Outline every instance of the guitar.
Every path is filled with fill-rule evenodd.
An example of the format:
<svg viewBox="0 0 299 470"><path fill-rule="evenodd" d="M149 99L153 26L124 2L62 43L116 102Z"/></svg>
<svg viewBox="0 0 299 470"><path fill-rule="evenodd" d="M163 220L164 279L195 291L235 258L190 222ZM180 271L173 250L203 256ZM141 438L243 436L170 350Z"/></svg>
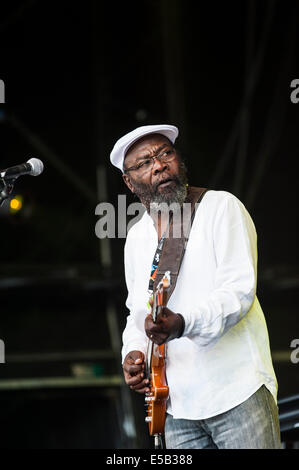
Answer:
<svg viewBox="0 0 299 470"><path fill-rule="evenodd" d="M159 346L149 339L146 363L146 374L149 381L149 392L145 394L145 401L147 408L147 415L145 419L149 427L149 434L155 438L155 448L162 448L162 436L164 429L166 414L166 404L169 394L166 377L165 368L166 348L165 344ZM152 315L154 324L157 320L158 316L167 302L167 291L170 285L170 273L168 270L162 279L159 283L153 297Z"/></svg>

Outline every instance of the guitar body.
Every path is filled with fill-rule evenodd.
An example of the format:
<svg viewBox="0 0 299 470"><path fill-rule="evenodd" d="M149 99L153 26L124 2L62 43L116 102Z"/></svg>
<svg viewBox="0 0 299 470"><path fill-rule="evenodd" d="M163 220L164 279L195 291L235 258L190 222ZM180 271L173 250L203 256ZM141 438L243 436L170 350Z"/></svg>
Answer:
<svg viewBox="0 0 299 470"><path fill-rule="evenodd" d="M166 404L169 394L169 390L166 379L165 370L165 345L158 346L154 344L152 355L152 362L150 378L150 391L146 396L146 401L148 405L147 415L148 417L149 435L162 434L164 430L166 414Z"/></svg>

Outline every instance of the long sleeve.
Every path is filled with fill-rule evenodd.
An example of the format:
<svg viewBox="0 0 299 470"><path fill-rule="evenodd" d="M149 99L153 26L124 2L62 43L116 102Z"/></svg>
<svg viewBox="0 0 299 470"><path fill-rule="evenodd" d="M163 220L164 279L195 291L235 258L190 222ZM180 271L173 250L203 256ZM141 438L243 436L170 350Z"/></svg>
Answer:
<svg viewBox="0 0 299 470"><path fill-rule="evenodd" d="M216 272L214 288L210 294L203 300L199 299L191 310L183 313L186 323L184 335L193 341L200 347L205 347L213 344L244 317L250 309L255 298L256 288L257 258L257 240L255 228L251 218L244 206L235 196L229 195L217 210L209 235L213 238L214 251L216 266Z"/></svg>
<svg viewBox="0 0 299 470"><path fill-rule="evenodd" d="M125 247L124 259L125 263L125 275L128 294L126 302L126 306L130 313L127 318L127 323L122 335L123 345L121 355L122 353L122 363L125 357L130 351L137 350L142 351L146 356L147 342L147 338L144 332L139 329L136 324L134 315L132 314L133 304L132 300L133 296L134 282L134 278L132 270L133 268L133 263L134 249L130 239L128 237Z"/></svg>

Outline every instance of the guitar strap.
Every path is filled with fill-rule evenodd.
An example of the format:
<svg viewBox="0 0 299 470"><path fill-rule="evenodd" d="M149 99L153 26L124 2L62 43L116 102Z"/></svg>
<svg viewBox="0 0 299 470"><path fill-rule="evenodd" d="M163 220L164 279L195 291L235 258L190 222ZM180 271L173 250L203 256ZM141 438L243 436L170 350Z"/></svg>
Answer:
<svg viewBox="0 0 299 470"><path fill-rule="evenodd" d="M175 287L186 248L189 238L189 236L196 211L204 195L208 190L207 188L195 187L188 187L188 192L186 200L181 211L181 217L172 216L169 223L169 232L168 236L162 237L158 245L153 264L155 264L155 274L151 284L151 290L155 291L159 282L161 281L166 271L170 271L171 279L171 283L168 292L168 301ZM186 203L191 204L190 210L186 209ZM159 250L159 256L156 263L155 258Z"/></svg>
<svg viewBox="0 0 299 470"><path fill-rule="evenodd" d="M149 280L148 291L149 295L152 295L154 290L154 285L155 279L157 275L160 258L162 254L163 247L166 235L166 233L164 233L158 243L158 245L153 259L151 271L151 275ZM170 214L170 222L172 218L172 214ZM168 230L169 228L169 224L167 229Z"/></svg>

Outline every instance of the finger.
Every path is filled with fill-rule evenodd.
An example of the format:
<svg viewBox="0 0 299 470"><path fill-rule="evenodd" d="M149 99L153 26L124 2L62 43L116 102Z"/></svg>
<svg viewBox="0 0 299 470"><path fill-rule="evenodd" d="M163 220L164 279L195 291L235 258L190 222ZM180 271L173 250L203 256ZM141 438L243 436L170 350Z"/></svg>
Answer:
<svg viewBox="0 0 299 470"><path fill-rule="evenodd" d="M167 319L171 313L167 308L164 308L159 316L158 315L157 322L155 323L159 324L157 323L165 322L165 319Z"/></svg>
<svg viewBox="0 0 299 470"><path fill-rule="evenodd" d="M123 366L124 371L133 376L143 371L144 370L144 366L141 364L137 364L139 365L128 365L130 366L124 365L124 368Z"/></svg>
<svg viewBox="0 0 299 470"><path fill-rule="evenodd" d="M129 387L138 385L141 381L142 383L142 378L138 377L140 376L135 376L133 377L129 375L125 375L125 381L126 383Z"/></svg>
<svg viewBox="0 0 299 470"><path fill-rule="evenodd" d="M172 314L173 312L166 307L163 307L162 311L160 316L165 317L166 317Z"/></svg>
<svg viewBox="0 0 299 470"><path fill-rule="evenodd" d="M160 346L161 345L167 342L168 336L167 334L162 335L160 334L156 336L153 336L153 342L156 344Z"/></svg>
<svg viewBox="0 0 299 470"><path fill-rule="evenodd" d="M143 388L147 388L149 387L149 383L148 379L146 379L142 380L139 384L134 385L133 384L130 388L134 390L139 390Z"/></svg>
<svg viewBox="0 0 299 470"><path fill-rule="evenodd" d="M150 390L150 389L146 387L147 388L143 388L138 390L133 390L137 393L140 394L144 394L149 392Z"/></svg>
<svg viewBox="0 0 299 470"><path fill-rule="evenodd" d="M141 375L131 376L127 377L126 383L131 387L134 387L138 385L148 379L144 379L144 374L139 374Z"/></svg>
<svg viewBox="0 0 299 470"><path fill-rule="evenodd" d="M135 385L131 385L130 388L135 391L149 391L148 380L146 379Z"/></svg>
<svg viewBox="0 0 299 470"><path fill-rule="evenodd" d="M139 358L138 357L135 361L135 364L139 364L143 363L143 359Z"/></svg>
<svg viewBox="0 0 299 470"><path fill-rule="evenodd" d="M127 355L126 359L125 357L125 362L127 362L131 364L134 364L137 359L138 361L138 359L142 361L144 360L144 354L142 352L138 351L135 351Z"/></svg>
<svg viewBox="0 0 299 470"><path fill-rule="evenodd" d="M123 368L127 370L131 368L134 369L143 368L144 366L144 358L139 357L137 358L129 358L123 362Z"/></svg>
<svg viewBox="0 0 299 470"><path fill-rule="evenodd" d="M156 326L151 329L147 330L146 333L149 338L155 342L156 339L167 336L167 334L164 328L163 329L163 325L157 326L159 325L154 325Z"/></svg>
<svg viewBox="0 0 299 470"><path fill-rule="evenodd" d="M151 326L155 324L153 321L152 316L150 313L149 315L147 315L145 319L145 323L147 326Z"/></svg>

